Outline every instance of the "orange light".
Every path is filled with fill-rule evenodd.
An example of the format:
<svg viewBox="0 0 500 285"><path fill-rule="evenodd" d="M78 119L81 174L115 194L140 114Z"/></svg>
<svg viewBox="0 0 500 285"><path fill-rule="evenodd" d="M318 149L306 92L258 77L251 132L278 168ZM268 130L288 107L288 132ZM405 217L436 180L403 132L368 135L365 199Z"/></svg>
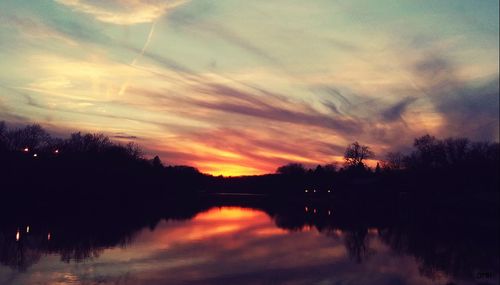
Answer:
<svg viewBox="0 0 500 285"><path fill-rule="evenodd" d="M197 220L236 220L249 219L255 217L259 212L239 208L235 207L224 207L216 210L208 211L210 212L203 213L197 216Z"/></svg>

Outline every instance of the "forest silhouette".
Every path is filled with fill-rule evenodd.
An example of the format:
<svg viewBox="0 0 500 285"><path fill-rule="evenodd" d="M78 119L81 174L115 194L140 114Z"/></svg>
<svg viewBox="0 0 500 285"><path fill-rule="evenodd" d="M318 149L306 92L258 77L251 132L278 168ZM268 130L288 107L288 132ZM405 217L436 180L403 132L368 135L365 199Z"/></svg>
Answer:
<svg viewBox="0 0 500 285"><path fill-rule="evenodd" d="M373 170L365 165L366 160L375 157L370 147L355 142L346 147L344 165L332 164L320 165L310 170L301 164L293 163L278 167L276 173L256 176L226 177L204 174L189 166L165 166L157 156L152 159L145 158L140 147L133 143L124 144L115 143L103 134L90 134L74 133L65 139L53 137L38 124L9 129L3 121L0 125L0 182L2 186L2 196L6 198L39 201L71 200L77 203L82 201L116 199L125 201L152 200L212 193L249 193L274 196L278 199L296 197L301 199L330 198L374 199L380 201L401 196L430 195L447 197L498 191L499 177L499 144L495 142L472 142L465 138L448 138L443 140L427 135L415 139L412 151L406 154L398 152L387 154Z"/></svg>

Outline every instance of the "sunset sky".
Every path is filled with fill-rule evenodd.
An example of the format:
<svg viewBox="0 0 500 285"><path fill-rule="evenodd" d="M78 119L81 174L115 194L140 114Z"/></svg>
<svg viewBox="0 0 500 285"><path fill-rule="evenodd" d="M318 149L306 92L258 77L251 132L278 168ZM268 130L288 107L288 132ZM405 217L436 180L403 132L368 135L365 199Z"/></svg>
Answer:
<svg viewBox="0 0 500 285"><path fill-rule="evenodd" d="M323 0L171 0L0 0L0 119L14 126L37 122L55 134L65 136L74 131L103 132L115 140L137 142L150 155L158 154L165 163L192 165L207 173L229 175L268 173L287 162L298 162L310 165L340 161L346 145L355 140L372 147L379 159L388 151L405 149L415 137L429 133L438 137L464 136L477 140L499 140L499 0L445 0L414 1L392 0L341 1Z"/></svg>

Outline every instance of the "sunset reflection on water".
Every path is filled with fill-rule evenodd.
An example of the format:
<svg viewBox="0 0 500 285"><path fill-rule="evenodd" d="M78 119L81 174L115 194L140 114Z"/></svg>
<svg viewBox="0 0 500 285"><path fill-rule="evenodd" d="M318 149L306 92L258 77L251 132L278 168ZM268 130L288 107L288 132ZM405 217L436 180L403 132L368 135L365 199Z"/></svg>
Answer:
<svg viewBox="0 0 500 285"><path fill-rule="evenodd" d="M289 231L277 227L272 218L267 214L261 211L237 207L217 207L198 214L189 221L162 221L153 229L144 229L137 233L130 244L104 249L98 256L79 263L63 263L57 254L44 255L25 272L20 273L0 265L0 284L217 284L341 284L415 284L446 284L447 280L444 275L435 280L419 275L419 268L414 258L393 253L378 237L378 229L369 229L370 247L369 257L360 264L350 257L346 249L345 234L340 230L333 230L328 234L320 233L315 227L305 226L299 231Z"/></svg>

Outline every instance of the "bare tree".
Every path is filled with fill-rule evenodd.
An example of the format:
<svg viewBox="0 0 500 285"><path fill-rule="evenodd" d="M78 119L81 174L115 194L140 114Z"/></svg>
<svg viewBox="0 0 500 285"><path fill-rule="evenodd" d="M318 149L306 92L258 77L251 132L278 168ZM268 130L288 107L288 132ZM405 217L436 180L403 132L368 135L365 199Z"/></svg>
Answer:
<svg viewBox="0 0 500 285"><path fill-rule="evenodd" d="M361 145L356 141L348 146L345 151L344 155L344 159L347 165L350 166L359 166L364 165L363 161L366 159L372 158L375 154L370 150L369 146Z"/></svg>
<svg viewBox="0 0 500 285"><path fill-rule="evenodd" d="M143 155L143 153L140 147L136 143L130 142L126 144L125 148L127 152L128 155L135 159L138 159L142 157Z"/></svg>
<svg viewBox="0 0 500 285"><path fill-rule="evenodd" d="M444 140L447 162L452 165L456 165L464 162L466 158L466 155L469 149L470 141L466 138L448 138Z"/></svg>
<svg viewBox="0 0 500 285"><path fill-rule="evenodd" d="M383 161L383 168L387 169L398 170L403 169L404 167L404 162L405 156L400 152L390 152L386 154L386 159L387 160Z"/></svg>
<svg viewBox="0 0 500 285"><path fill-rule="evenodd" d="M51 137L41 126L37 124L32 124L34 125L29 125L21 129L9 130L6 133L6 138L8 142L10 148L14 150L19 150L24 148L35 149L42 149L46 147L50 144Z"/></svg>
<svg viewBox="0 0 500 285"><path fill-rule="evenodd" d="M101 152L113 146L113 143L109 139L109 138L102 134L88 134L82 135L80 132L71 134L70 138L66 142L66 146L70 151L77 152L83 152L96 153Z"/></svg>

